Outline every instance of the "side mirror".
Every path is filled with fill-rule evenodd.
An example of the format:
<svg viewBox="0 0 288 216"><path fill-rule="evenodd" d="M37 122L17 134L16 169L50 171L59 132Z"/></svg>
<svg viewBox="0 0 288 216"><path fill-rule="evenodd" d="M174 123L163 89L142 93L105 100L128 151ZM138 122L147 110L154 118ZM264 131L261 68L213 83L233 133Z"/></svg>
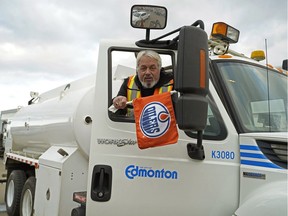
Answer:
<svg viewBox="0 0 288 216"><path fill-rule="evenodd" d="M187 150L188 154L192 159L203 160L205 159L205 155L204 148L202 144L202 137L203 131L206 125L208 108L208 101L206 97L209 90L208 69L208 42L207 35L203 29L192 26L185 26L180 31L178 48L177 65L175 76L175 90L181 93L176 104L176 113L178 126L181 130L188 131L190 130L197 131L197 144L189 143L187 145Z"/></svg>
<svg viewBox="0 0 288 216"><path fill-rule="evenodd" d="M192 26L186 26L181 29L180 34L178 48L178 52L177 67L175 75L175 90L181 93L176 106L177 108L176 112L179 129L186 130L202 131L206 127L208 104L206 96L209 90L208 73L208 41L206 32L199 28Z"/></svg>
<svg viewBox="0 0 288 216"><path fill-rule="evenodd" d="M163 29L166 27L167 21L167 10L165 7L157 6L138 5L134 5L131 9L130 23L133 28L150 29Z"/></svg>

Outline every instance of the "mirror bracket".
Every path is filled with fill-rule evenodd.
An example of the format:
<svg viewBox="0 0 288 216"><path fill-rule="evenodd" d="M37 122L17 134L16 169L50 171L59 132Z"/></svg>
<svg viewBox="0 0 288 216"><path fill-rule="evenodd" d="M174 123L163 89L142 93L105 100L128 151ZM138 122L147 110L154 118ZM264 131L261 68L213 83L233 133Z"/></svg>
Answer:
<svg viewBox="0 0 288 216"><path fill-rule="evenodd" d="M203 160L205 159L205 155L204 148L202 144L203 136L203 131L198 131L197 138L197 144L189 143L187 145L187 150L188 156L192 159L199 160Z"/></svg>
<svg viewBox="0 0 288 216"><path fill-rule="evenodd" d="M152 47L158 49L166 49L177 50L178 44L178 42L177 41L169 40L161 41L147 40L147 38L144 40L140 40L135 43L138 47L150 48Z"/></svg>

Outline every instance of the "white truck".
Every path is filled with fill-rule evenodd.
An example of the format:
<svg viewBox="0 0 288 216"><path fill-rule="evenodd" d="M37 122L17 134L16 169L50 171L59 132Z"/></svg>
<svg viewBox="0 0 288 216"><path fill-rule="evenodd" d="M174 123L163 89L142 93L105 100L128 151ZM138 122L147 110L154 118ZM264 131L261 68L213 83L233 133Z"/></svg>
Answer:
<svg viewBox="0 0 288 216"><path fill-rule="evenodd" d="M36 96L30 100L29 105L18 110L11 121L9 140L11 147L6 149L5 164L8 175L5 196L6 206L8 215L80 215L127 215L136 216L153 215L240 216L287 216L287 74L229 49L229 44L238 42L239 31L224 23L214 23L209 41L204 30L204 23L199 20L189 26L184 26L155 39L150 39L150 30L166 26L167 11L165 7L137 5L130 10L145 11L150 14L151 28L146 26L146 38L138 41L101 41L99 49L97 73ZM124 78L135 73L135 53L145 49L153 49L162 56L164 70L174 73L175 85L178 99L174 102L178 128L179 138L176 144L142 150L137 147L134 117L120 116L108 110ZM173 34L177 35L173 38L169 39Z"/></svg>
<svg viewBox="0 0 288 216"><path fill-rule="evenodd" d="M17 112L17 109L10 109L8 110L4 110L0 112L0 158L2 158L4 154L5 146L6 141L8 137L9 126L11 117ZM7 147L10 148L12 147Z"/></svg>

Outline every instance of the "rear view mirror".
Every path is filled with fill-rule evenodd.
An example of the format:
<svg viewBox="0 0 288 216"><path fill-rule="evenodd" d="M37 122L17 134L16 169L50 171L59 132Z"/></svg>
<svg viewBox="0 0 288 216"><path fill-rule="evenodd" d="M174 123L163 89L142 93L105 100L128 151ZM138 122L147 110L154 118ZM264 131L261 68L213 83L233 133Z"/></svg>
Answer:
<svg viewBox="0 0 288 216"><path fill-rule="evenodd" d="M131 26L135 28L150 29L163 29L166 27L167 19L167 9L164 7L156 6L138 5L134 5L131 9L131 13L130 20Z"/></svg>

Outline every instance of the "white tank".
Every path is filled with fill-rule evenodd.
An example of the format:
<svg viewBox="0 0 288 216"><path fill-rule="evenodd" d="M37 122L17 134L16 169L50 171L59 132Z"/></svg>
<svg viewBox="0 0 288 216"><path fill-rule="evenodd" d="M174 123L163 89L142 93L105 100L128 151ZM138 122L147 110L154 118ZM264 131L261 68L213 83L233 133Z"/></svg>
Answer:
<svg viewBox="0 0 288 216"><path fill-rule="evenodd" d="M89 156L90 140L91 135L92 119L91 120L95 80L95 74L57 88L47 92L39 96L39 100L35 103L22 108L17 112L11 122L12 146L12 151L21 151L27 154L37 154L41 155L44 152L51 146L57 145L62 146L79 147L87 157Z"/></svg>

